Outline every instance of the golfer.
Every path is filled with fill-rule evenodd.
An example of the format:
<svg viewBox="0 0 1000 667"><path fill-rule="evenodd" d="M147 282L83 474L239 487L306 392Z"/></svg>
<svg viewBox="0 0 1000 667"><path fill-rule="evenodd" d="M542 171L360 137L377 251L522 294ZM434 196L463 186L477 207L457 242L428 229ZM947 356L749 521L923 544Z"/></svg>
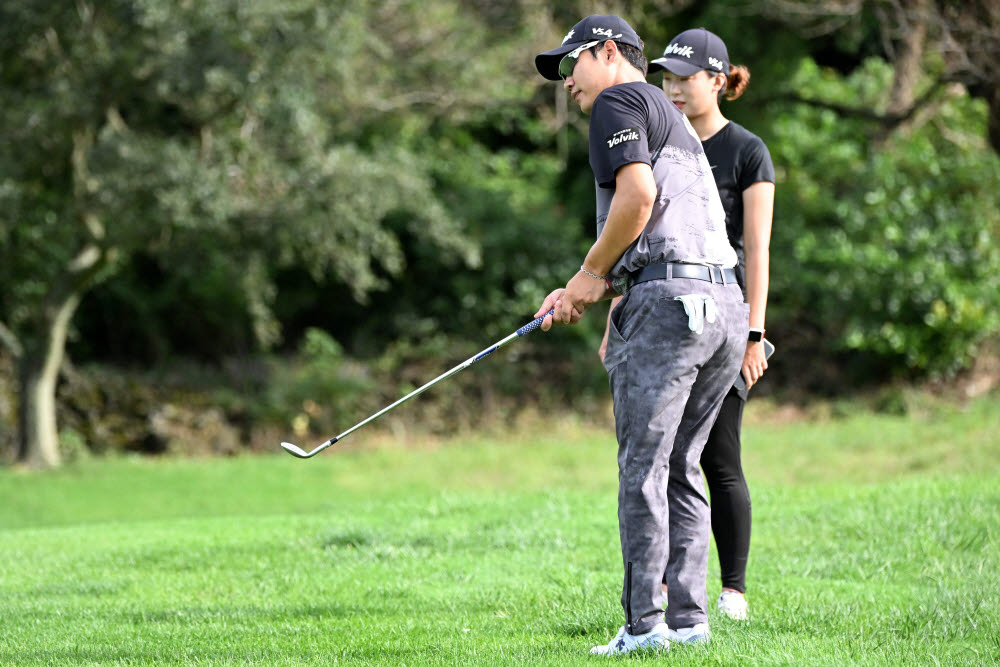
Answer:
<svg viewBox="0 0 1000 667"><path fill-rule="evenodd" d="M593 303L619 294L624 296L612 312L605 359L614 403L619 465L619 524L624 574L621 601L626 623L609 643L592 648L592 654L620 654L643 648L664 648L672 641L708 640L706 579L710 528L709 510L698 461L721 402L739 371L747 338L748 312L735 276L736 255L726 236L724 210L703 149L689 122L658 88L646 83L642 41L625 21L615 16L589 16L572 27L560 46L537 56L534 63L543 77L562 83L582 111L589 114L590 163L597 190L596 241L569 282L546 297L536 316L555 309L541 326L576 323ZM665 572L669 586L666 616L664 620L661 581Z"/></svg>
<svg viewBox="0 0 1000 667"><path fill-rule="evenodd" d="M684 31L671 40L662 57L651 62L649 72L664 70L662 88L671 102L687 116L704 147L725 210L728 239L738 255L737 279L749 306L749 338L745 346L741 370L745 382L729 388L700 459L710 492L712 528L720 562L722 589L716 605L722 613L736 620L745 620L749 613L744 595L751 526L751 506L748 488L741 464L741 422L748 389L759 380L767 367L763 341L769 278L769 243L772 223L775 173L768 149L760 138L722 115L719 104L722 97L732 101L741 96L749 81L749 72L745 66L731 66L724 40L703 28Z"/></svg>

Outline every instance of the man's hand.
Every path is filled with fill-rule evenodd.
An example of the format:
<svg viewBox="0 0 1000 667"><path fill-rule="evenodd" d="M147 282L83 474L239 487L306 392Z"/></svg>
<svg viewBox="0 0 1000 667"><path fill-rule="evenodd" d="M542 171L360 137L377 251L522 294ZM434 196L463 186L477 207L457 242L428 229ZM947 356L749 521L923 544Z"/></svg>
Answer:
<svg viewBox="0 0 1000 667"><path fill-rule="evenodd" d="M576 324L589 306L605 298L608 289L605 282L580 271L569 281L566 287L555 290L547 296L542 305L534 316L538 317L549 310L554 309L554 315L545 318L540 328L544 331L548 331L553 324Z"/></svg>
<svg viewBox="0 0 1000 667"><path fill-rule="evenodd" d="M533 316L537 318L550 310L560 311L562 306L562 298L566 290L565 288L558 288L548 295L541 306ZM547 315L540 326L542 331L548 331L555 322L553 315ZM576 312L576 321L582 316L582 313Z"/></svg>
<svg viewBox="0 0 1000 667"><path fill-rule="evenodd" d="M566 287L554 314L554 322L562 324L576 324L584 312L592 305L605 298L608 290L607 285L603 279L594 278L581 270L568 282Z"/></svg>
<svg viewBox="0 0 1000 667"><path fill-rule="evenodd" d="M762 376L768 365L765 355L763 342L748 342L742 364L741 370L746 383L747 390L754 385Z"/></svg>

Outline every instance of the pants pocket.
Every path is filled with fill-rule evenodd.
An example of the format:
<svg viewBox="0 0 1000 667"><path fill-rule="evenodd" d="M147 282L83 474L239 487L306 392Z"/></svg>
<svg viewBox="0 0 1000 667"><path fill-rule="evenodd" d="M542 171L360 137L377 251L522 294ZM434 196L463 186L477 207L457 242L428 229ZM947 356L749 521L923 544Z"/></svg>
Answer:
<svg viewBox="0 0 1000 667"><path fill-rule="evenodd" d="M626 296L617 305L612 311L609 318L609 325L608 340L603 363L607 373L627 359L627 343L620 330L619 325L621 316L628 297Z"/></svg>

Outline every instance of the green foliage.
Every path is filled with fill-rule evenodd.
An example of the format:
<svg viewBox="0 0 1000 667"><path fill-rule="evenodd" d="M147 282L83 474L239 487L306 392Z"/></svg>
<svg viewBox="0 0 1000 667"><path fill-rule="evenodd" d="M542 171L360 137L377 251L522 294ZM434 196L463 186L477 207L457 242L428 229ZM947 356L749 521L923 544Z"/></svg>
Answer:
<svg viewBox="0 0 1000 667"><path fill-rule="evenodd" d="M465 337L474 332L483 344L523 324L550 291L561 285L577 270L579 260L593 241L592 218L558 202L563 167L552 157L507 149L493 152L465 135L428 142L427 149L448 158L434 161L435 177L446 205L462 218L466 233L478 246L484 259L476 268L443 265L439 254L432 245L407 235L407 272L382 296L373 297L376 310L386 310L382 326L387 320L396 336L426 336L438 331ZM370 322L360 330L369 331L380 325Z"/></svg>
<svg viewBox="0 0 1000 667"><path fill-rule="evenodd" d="M996 240L1000 225L1000 160L982 141L986 105L960 94L940 98L935 116L866 143L858 140L873 130L862 121L803 106L788 109L775 124L772 151L780 170L775 230L772 287L777 318L787 323L821 330L833 349L860 351L892 372L913 374L953 372L970 364L980 343L1000 330L1000 254ZM820 70L807 58L791 85L808 86L823 100L854 100L858 106L876 108L892 75L883 62L872 60L848 79Z"/></svg>
<svg viewBox="0 0 1000 667"><path fill-rule="evenodd" d="M317 329L308 329L301 343L298 362L290 367L283 364L275 365L259 400L251 402L254 417L262 423L280 423L301 435L314 435L336 423L345 423L362 409L375 391L376 383L363 367L344 358L342 347L325 332Z"/></svg>
<svg viewBox="0 0 1000 667"><path fill-rule="evenodd" d="M25 336L33 332L25 323L86 241L95 241L120 265L138 252L157 256L184 245L183 263L231 265L231 300L248 304L254 333L265 347L278 339L277 323L269 311L273 303L272 274L289 266L305 265L313 276L338 280L359 301L403 268L400 241L384 224L389 215L405 216L410 233L436 247L442 256L475 266L477 251L437 199L425 160L407 148L367 130L378 125L382 91L369 85L365 95L342 95L342 91L363 88L342 75L363 72L365 67L345 67L339 53L353 53L342 37L379 38L364 27L392 28L378 19L383 10L372 3L365 14L341 11L335 16L319 3L282 2L250 7L225 0L174 5L122 1L98 5L80 4L76 13L19 2L5 3L0 19L4 26L0 86L5 102L0 118L8 139L0 153L0 202L4 210L0 240L0 278L7 287L0 302L0 318ZM440 46L425 53L428 62L452 62ZM251 255L251 280L239 269ZM475 100L457 97L454 105L475 104ZM233 260L213 262L217 253Z"/></svg>
<svg viewBox="0 0 1000 667"><path fill-rule="evenodd" d="M116 277L83 300L72 345L75 357L162 364L179 355L212 360L276 348L293 353L310 328L323 328L345 347L345 357L373 359L394 348L399 368L423 369L419 355L473 352L526 322L546 293L566 282L594 238L593 191L587 160L586 116L556 111L559 88L538 78L531 57L591 8L579 3L490 3L461 0L331 3L315 0L164 2L129 0L62 5L10 0L0 7L0 249L0 322L27 336L47 296L84 243L95 238L86 216L101 223L100 244L110 259L100 278ZM746 95L722 110L766 139L778 169L769 326L782 341L781 353L839 360L851 356L862 379L947 373L968 366L979 344L998 333L998 158L983 142L988 110L963 90L942 92L905 125L886 135L877 122L797 103L771 101L787 91L876 112L884 111L893 74L883 57L860 58L878 48L871 10L827 39L811 40L775 23L771 4L749 14L728 1L692 6L639 3L624 12L646 39L646 55L658 55L671 35L692 25L706 25L727 37L733 61L750 65L754 77ZM607 390L594 356L603 328L603 308L574 328L530 341L518 355L518 371L500 363L481 371L508 388L521 376L567 378L553 393ZM838 72L815 64L837 50L850 55ZM942 67L940 55L928 53L921 91ZM395 379L381 393L392 396Z"/></svg>

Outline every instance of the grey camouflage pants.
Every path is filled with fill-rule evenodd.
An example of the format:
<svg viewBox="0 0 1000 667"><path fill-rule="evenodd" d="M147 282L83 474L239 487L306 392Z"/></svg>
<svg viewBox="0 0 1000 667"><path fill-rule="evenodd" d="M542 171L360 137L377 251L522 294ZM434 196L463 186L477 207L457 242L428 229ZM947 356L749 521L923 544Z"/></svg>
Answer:
<svg viewBox="0 0 1000 667"><path fill-rule="evenodd" d="M619 523L624 572L622 602L629 634L644 634L663 619L661 581L668 582L667 624L674 629L707 622L707 568L710 533L710 512L698 461L724 397L739 372L748 334L748 307L737 284L725 285L690 279L654 280L634 286L613 311L605 358L613 399L618 444L619 482ZM690 331L683 304L673 297L699 293L714 298L718 317L699 334Z"/></svg>

